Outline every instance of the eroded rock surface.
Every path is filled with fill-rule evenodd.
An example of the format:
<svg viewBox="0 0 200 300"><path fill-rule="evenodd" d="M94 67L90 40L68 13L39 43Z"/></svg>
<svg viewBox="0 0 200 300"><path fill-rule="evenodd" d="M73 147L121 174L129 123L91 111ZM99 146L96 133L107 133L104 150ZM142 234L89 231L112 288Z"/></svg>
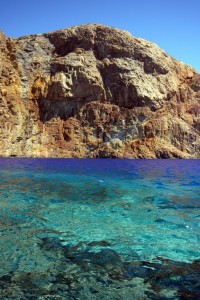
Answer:
<svg viewBox="0 0 200 300"><path fill-rule="evenodd" d="M76 157L117 157L140 158L200 158L200 75L192 68L172 58L156 45L139 38L135 38L128 32L109 27L94 24L74 27L46 34L26 36L18 39L8 38L0 31L0 156L7 156Z"/></svg>

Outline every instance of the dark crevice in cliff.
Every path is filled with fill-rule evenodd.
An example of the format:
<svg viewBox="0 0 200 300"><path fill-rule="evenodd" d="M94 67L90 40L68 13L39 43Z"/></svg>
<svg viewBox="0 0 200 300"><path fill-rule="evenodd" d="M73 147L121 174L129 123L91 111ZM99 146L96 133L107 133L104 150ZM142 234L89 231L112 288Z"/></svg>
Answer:
<svg viewBox="0 0 200 300"><path fill-rule="evenodd" d="M65 56L70 53L75 51L77 48L81 48L85 50L85 51L89 50L93 48L93 45L91 37L90 38L89 33L86 29L85 32L84 32L78 36L76 33L67 36L67 33L63 31L59 32L58 31L56 35L54 34L47 34L45 35L49 40L54 47L55 48L54 52L54 56L55 54L62 57Z"/></svg>
<svg viewBox="0 0 200 300"><path fill-rule="evenodd" d="M144 104L138 96L136 87L133 85L129 84L129 85L122 81L120 77L118 72L113 71L113 65L110 69L109 67L99 68L100 75L101 75L104 86L105 92L106 90L106 95L107 101L113 104L115 104L121 107L127 108L142 107L146 105ZM119 85L116 85L115 81L118 76Z"/></svg>
<svg viewBox="0 0 200 300"><path fill-rule="evenodd" d="M87 103L86 99L81 101L73 100L68 100L70 101L62 100L37 100L38 105L39 109L39 113L40 121L45 122L46 122L54 118L58 118L58 117L63 120L65 120L71 117L74 117L79 111L81 107Z"/></svg>

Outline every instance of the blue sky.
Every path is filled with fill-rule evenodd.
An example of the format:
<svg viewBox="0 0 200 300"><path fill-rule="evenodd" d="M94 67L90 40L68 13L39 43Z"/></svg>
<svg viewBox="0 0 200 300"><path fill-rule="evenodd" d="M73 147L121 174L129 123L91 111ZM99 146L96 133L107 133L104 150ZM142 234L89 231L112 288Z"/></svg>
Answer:
<svg viewBox="0 0 200 300"><path fill-rule="evenodd" d="M157 44L172 56L192 66L200 73L200 0L109 0L75 0L59 0L55 1L49 0L1 0L0 7L0 30L3 30L8 36L17 37L28 34L48 32L76 25L91 23L98 23L108 25L127 30L137 37L141 37Z"/></svg>

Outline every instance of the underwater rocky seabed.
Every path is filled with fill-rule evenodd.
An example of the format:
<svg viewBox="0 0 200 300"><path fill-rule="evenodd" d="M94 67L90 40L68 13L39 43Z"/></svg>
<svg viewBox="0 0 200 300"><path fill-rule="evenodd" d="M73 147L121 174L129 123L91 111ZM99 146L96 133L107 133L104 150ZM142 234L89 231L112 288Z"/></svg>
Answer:
<svg viewBox="0 0 200 300"><path fill-rule="evenodd" d="M0 271L0 299L41 299L122 299L126 300L133 299L200 299L200 202L199 175L200 167L199 160L136 160L42 159L5 159L0 159L0 232L1 236L0 243L1 258Z"/></svg>

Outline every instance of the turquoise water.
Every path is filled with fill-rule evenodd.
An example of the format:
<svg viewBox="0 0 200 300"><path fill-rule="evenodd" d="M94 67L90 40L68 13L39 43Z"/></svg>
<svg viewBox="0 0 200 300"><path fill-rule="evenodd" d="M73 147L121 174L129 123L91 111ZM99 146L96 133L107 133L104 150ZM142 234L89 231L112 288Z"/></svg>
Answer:
<svg viewBox="0 0 200 300"><path fill-rule="evenodd" d="M200 250L200 164L198 160L133 160L45 159L13 159L0 159L0 246L1 254L0 275L1 299L108 299L162 299L200 299L200 287L195 279L200 275L199 266ZM161 282L157 280L157 275L162 278L170 278L166 270L170 269L173 276L172 282ZM187 278L188 274L196 274L192 280ZM187 289L179 284L186 280Z"/></svg>

